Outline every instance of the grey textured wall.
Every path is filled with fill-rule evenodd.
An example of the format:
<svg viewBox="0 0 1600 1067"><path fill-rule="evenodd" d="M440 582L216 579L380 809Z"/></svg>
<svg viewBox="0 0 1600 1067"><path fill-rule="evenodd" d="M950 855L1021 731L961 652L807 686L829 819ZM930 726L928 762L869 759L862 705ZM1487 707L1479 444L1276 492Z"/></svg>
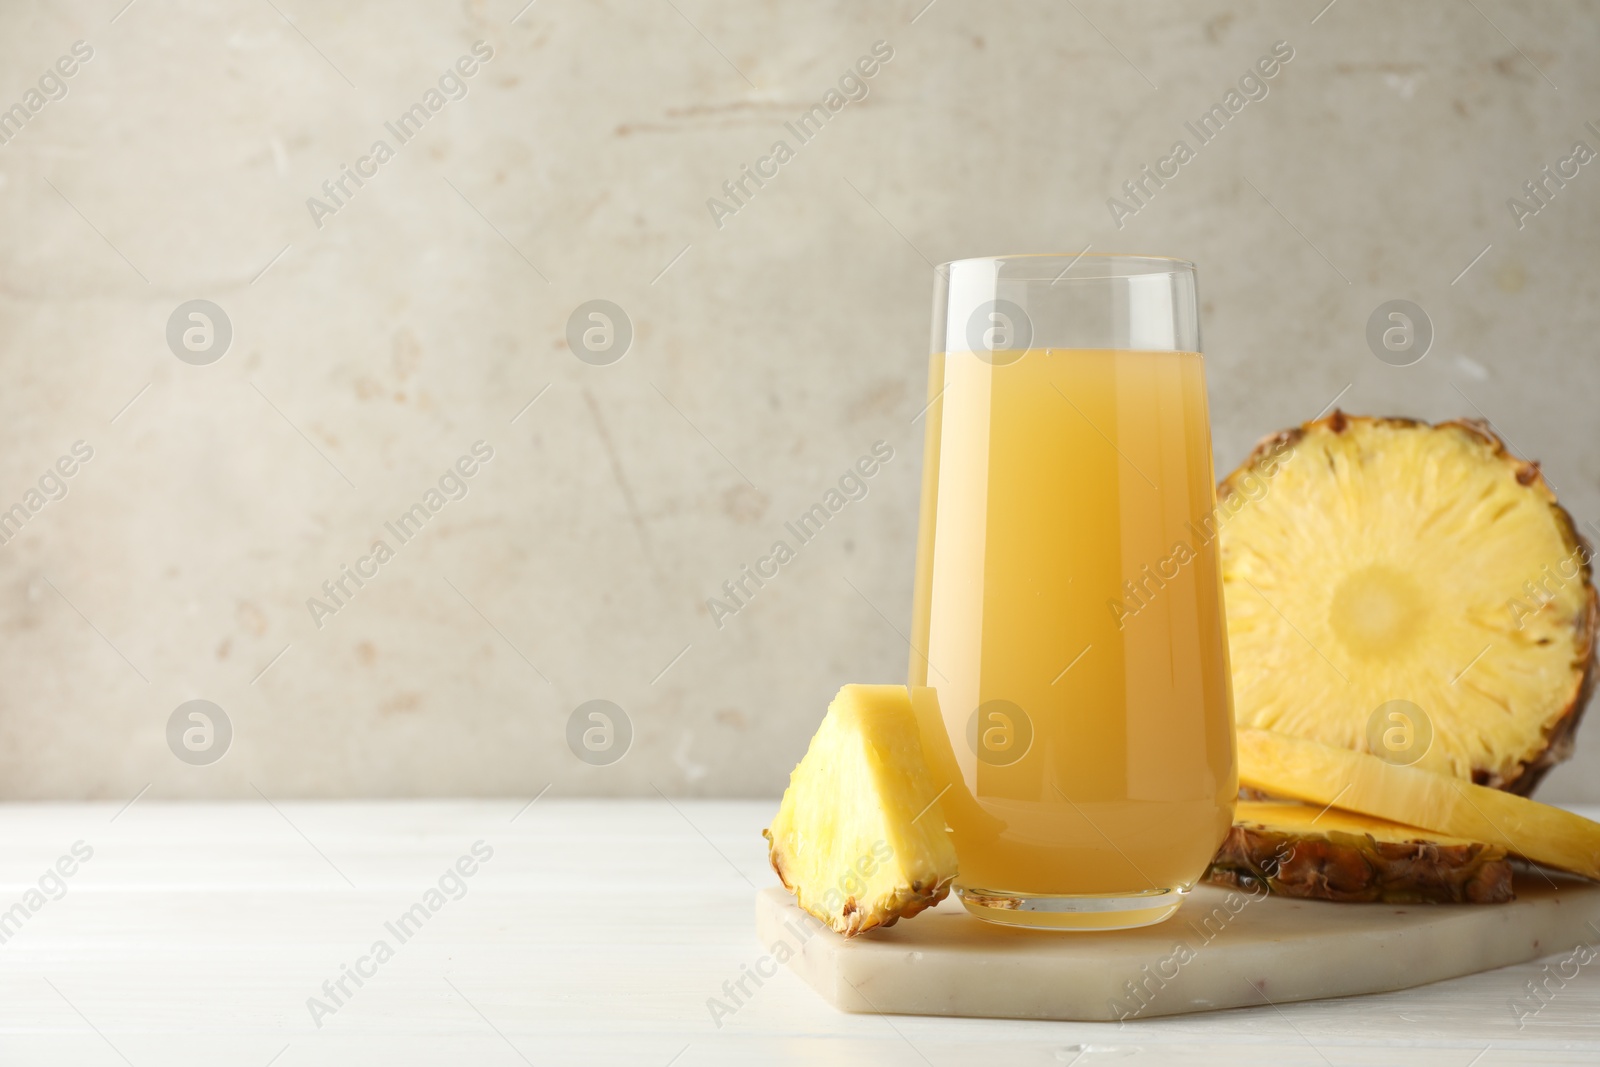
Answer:
<svg viewBox="0 0 1600 1067"><path fill-rule="evenodd" d="M1439 418L1482 413L1545 469L1581 522L1600 518L1596 280L1600 163L1588 165L1520 228L1505 202L1580 139L1599 149L1600 33L1596 4L1470 3L1117 4L958 0L823 5L660 0L225 4L103 0L0 9L0 106L21 103L27 120L0 150L0 507L17 503L78 440L94 453L0 550L0 796L242 796L473 793L776 794L838 683L904 677L932 263L1011 251L1141 251L1198 261L1219 465L1229 469L1262 433L1309 418L1338 396L1346 410ZM720 629L704 604L879 439L894 449L869 489ZM1281 40L1294 58L1119 229L1106 201L1172 144ZM1376 360L1363 336L1374 307L1400 297L1422 305L1437 332L1427 358L1403 369ZM624 707L635 735L621 762L589 767L568 751L568 717L592 698ZM600 367L576 359L566 340L573 310L598 298L625 309L634 333L625 359ZM234 733L220 762L191 766L168 749L173 709L196 698L223 708ZM227 353L205 366L178 360L165 336L175 309L194 298L215 302L233 329ZM786 129L880 41L893 54L807 144ZM419 500L480 440L494 452L406 544L383 527ZM394 553L332 613L315 619L305 602L383 538ZM1600 725L1544 795L1600 801ZM784 139L794 151L773 178L714 217L706 202ZM335 201L320 189L383 139L394 153ZM385 127L433 89L440 108L403 144ZM467 77L439 79L480 40L493 54ZM57 82L50 73L80 40L94 53Z"/></svg>

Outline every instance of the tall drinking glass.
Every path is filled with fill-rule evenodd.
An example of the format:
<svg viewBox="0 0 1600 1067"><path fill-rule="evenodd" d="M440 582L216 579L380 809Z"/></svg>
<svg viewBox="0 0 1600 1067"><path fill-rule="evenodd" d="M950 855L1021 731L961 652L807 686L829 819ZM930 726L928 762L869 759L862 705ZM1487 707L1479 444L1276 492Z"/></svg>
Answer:
<svg viewBox="0 0 1600 1067"><path fill-rule="evenodd" d="M926 752L950 786L942 802L961 866L956 891L968 910L990 922L1060 929L1116 929L1156 923L1172 914L1206 868L1230 826L1237 787L1229 667L1216 539L1214 477L1193 265L1160 257L1043 255L960 260L941 267L936 287L910 677Z"/></svg>

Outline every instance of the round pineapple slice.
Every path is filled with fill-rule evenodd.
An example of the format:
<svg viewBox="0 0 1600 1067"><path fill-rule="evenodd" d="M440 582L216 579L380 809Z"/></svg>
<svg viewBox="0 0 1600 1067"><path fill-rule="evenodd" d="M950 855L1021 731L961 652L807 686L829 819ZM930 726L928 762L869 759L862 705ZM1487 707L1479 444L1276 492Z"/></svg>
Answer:
<svg viewBox="0 0 1600 1067"><path fill-rule="evenodd" d="M1526 795L1549 768L1570 755L1573 731L1593 686L1598 608L1587 545L1536 465L1516 458L1484 423L1463 420L1431 425L1413 420L1354 417L1338 412L1263 440L1243 465L1219 485L1219 527L1237 723L1364 752Z"/></svg>

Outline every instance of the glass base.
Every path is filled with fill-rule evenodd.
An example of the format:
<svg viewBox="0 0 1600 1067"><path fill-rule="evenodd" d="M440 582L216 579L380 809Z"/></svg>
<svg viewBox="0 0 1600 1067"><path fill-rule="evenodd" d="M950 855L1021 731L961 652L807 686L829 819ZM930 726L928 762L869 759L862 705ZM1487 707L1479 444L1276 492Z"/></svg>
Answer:
<svg viewBox="0 0 1600 1067"><path fill-rule="evenodd" d="M1084 895L1048 894L1025 895L1003 891L958 886L954 890L967 911L980 919L1002 925L1066 931L1104 931L1130 929L1160 923L1175 913L1192 887L1188 885L1129 894Z"/></svg>

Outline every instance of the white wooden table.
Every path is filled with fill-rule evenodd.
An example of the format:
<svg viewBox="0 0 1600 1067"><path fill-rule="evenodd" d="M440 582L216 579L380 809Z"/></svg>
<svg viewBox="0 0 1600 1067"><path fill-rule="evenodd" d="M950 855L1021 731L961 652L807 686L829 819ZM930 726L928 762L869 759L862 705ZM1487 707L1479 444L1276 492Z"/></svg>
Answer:
<svg viewBox="0 0 1600 1067"><path fill-rule="evenodd" d="M1144 1021L1126 1026L839 1014L786 971L768 979L728 1017L714 1021L707 1002L764 954L753 933L753 889L773 882L759 834L775 802L563 801L549 794L524 811L525 801L162 803L0 805L0 1064L274 1065L581 1063L585 1065L816 1064L868 1065L1190 1063L1479 1065L1600 1063L1600 959L1581 969L1521 1031L1510 1006L1543 971L1537 963L1393 994ZM488 860L466 862L432 901L426 893L477 844ZM417 903L423 915L392 931L387 926ZM343 964L367 972L360 985L344 977ZM66 855L70 877L45 876ZM371 950L381 938L394 953L380 960ZM327 1006L313 1019L309 997Z"/></svg>

